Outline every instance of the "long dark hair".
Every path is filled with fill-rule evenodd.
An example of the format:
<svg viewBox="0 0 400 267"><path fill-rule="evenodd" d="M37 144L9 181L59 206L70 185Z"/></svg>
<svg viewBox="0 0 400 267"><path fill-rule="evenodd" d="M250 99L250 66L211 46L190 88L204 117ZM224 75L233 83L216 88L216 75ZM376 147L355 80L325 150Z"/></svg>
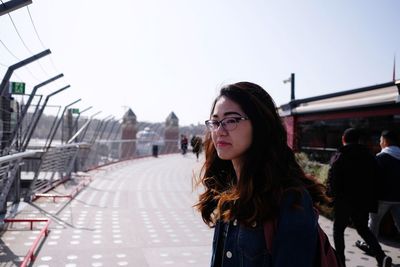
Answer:
<svg viewBox="0 0 400 267"><path fill-rule="evenodd" d="M263 88L253 83L247 82L239 82L222 88L219 95L215 100L212 106L211 115L218 100L223 96L235 102L240 106L251 122L253 128L252 144L246 152L241 166L240 179L237 179L231 160L223 160L219 158L212 142L210 132L205 135L205 153L206 157L198 183L205 187L205 191L199 197L199 201L195 206L201 213L203 220L212 227L217 219L228 221L235 218L245 224L250 224L255 221L264 221L275 216L279 208L279 203L283 193L288 190L294 190L299 201L304 187L310 192L314 202L323 202L327 200L323 193L324 186L318 183L311 177L307 177L296 161L294 154L287 144L287 138L286 131L278 114L273 100Z"/></svg>

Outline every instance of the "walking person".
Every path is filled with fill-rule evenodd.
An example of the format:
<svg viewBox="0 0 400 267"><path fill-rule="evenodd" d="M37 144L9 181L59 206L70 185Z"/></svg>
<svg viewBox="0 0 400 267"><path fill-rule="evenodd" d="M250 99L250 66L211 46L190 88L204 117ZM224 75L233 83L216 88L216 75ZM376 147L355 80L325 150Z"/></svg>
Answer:
<svg viewBox="0 0 400 267"><path fill-rule="evenodd" d="M196 156L197 162L199 159L199 155L202 149L202 138L195 135L194 135L191 140L192 151Z"/></svg>
<svg viewBox="0 0 400 267"><path fill-rule="evenodd" d="M379 230L381 221L384 215L389 211L391 212L394 223L399 233L400 233L400 150L398 137L394 131L385 130L381 133L380 140L381 152L376 155L376 159L379 167L379 194L378 198L379 200L377 213L369 213L369 227L373 233L378 239L379 235ZM355 245L370 255L372 253L369 247L366 243L359 240Z"/></svg>
<svg viewBox="0 0 400 267"><path fill-rule="evenodd" d="M365 241L368 244L376 258L378 266L386 267L391 266L392 259L386 255L375 237L368 227L368 213L377 211L377 196L376 192L377 164L373 156L369 152L366 146L359 144L360 138L360 131L354 128L349 128L344 131L342 138L343 145L333 157L331 163L328 175L328 193L334 198L334 217L333 230L334 242L336 250L343 263L345 263L345 246L344 233L345 229L349 224L352 221L357 232Z"/></svg>
<svg viewBox="0 0 400 267"><path fill-rule="evenodd" d="M186 136L182 134L181 133L180 144L181 148L181 152L184 156L186 154L188 147L188 140Z"/></svg>
<svg viewBox="0 0 400 267"><path fill-rule="evenodd" d="M379 184L380 192L379 196L378 213L370 213L370 217L369 226L372 232L378 237L380 223L387 210L391 212L395 224L399 233L400 233L400 150L398 138L394 131L382 131L380 139L381 152L377 154L376 159L380 168L379 179Z"/></svg>
<svg viewBox="0 0 400 267"><path fill-rule="evenodd" d="M317 235L317 218L313 206L314 202L322 202L326 200L323 193L324 187L305 175L287 144L286 131L277 112L276 106L268 93L258 85L247 82L240 82L223 87L212 105L210 119L205 121L208 131L205 137L205 161L199 183L205 187L205 191L199 196L199 201L196 205L205 223L214 228L214 235L212 247L211 267L229 266L266 267L272 266L287 267L291 266L304 267L314 266L316 259ZM272 247L267 248L266 232L263 228L264 222L274 222L275 231Z"/></svg>

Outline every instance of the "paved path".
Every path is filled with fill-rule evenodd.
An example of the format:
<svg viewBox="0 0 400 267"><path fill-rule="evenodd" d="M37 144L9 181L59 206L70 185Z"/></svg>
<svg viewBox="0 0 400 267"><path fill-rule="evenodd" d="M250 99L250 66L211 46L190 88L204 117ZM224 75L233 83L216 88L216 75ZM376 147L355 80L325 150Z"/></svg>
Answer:
<svg viewBox="0 0 400 267"><path fill-rule="evenodd" d="M212 230L205 226L199 215L192 207L196 199L197 193L192 191L192 172L200 168L193 155L169 155L156 158L146 158L114 164L89 173L93 180L74 200L60 199L53 203L53 199L40 199L31 204L21 203L19 217L50 217L53 221L50 227L50 233L41 247L33 266L64 266L68 267L79 266L124 266L151 267L172 266L176 267L191 266L209 266L212 234ZM15 224L0 236L0 266L18 266L39 232L29 231L27 225ZM350 228L346 233L347 256L351 258L347 266L375 266L375 260L361 253L356 247L352 246L357 238L354 231ZM400 249L384 245L384 249L393 257L395 263L400 263ZM329 235L332 231L331 222L321 216L320 221L323 228ZM71 189L71 184L57 188L58 193L64 193ZM39 223L36 229L41 228Z"/></svg>

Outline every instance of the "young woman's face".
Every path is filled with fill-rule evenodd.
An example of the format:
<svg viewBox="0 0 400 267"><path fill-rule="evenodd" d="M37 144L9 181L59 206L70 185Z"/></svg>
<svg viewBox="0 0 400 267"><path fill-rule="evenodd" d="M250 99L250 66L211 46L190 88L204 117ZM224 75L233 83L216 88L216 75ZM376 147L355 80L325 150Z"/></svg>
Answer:
<svg viewBox="0 0 400 267"><path fill-rule="evenodd" d="M247 119L247 115L243 112L240 106L235 102L223 96L216 102L211 118L213 120L220 121L227 118L234 118L237 120L224 120L225 129L221 123L217 130L211 132L211 137L215 148L219 157L224 160L240 161L241 158L250 146L252 142L252 126L250 120ZM226 128L231 128L233 123L233 130L228 130ZM246 118L244 119L238 119L240 118ZM234 128L235 124L237 128Z"/></svg>

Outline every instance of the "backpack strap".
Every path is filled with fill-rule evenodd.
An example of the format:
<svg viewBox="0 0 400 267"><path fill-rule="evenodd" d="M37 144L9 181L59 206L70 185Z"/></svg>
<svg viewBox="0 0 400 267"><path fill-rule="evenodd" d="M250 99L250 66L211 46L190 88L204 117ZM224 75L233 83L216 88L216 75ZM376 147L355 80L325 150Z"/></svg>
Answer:
<svg viewBox="0 0 400 267"><path fill-rule="evenodd" d="M264 237L265 239L267 252L270 254L272 254L272 249L275 231L276 231L276 227L277 221L275 220L269 220L263 223L265 224L263 225L264 229Z"/></svg>

